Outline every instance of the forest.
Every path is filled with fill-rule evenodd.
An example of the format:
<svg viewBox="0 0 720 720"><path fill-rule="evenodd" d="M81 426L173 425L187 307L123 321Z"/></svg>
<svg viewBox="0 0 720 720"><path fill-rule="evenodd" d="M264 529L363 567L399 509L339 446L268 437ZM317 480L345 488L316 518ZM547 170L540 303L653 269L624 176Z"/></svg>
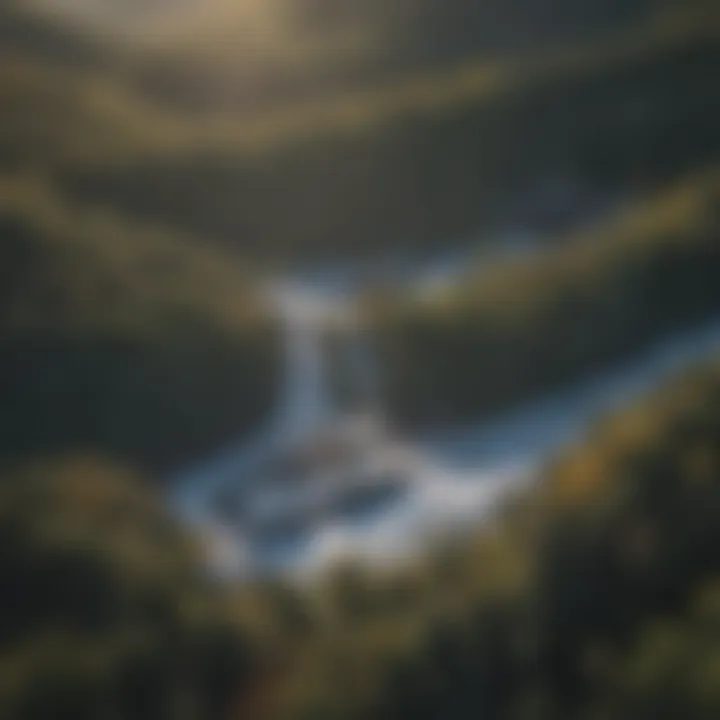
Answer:
<svg viewBox="0 0 720 720"><path fill-rule="evenodd" d="M64 192L144 218L191 230L272 267L309 262L337 263L362 260L377 263L393 257L430 251L474 237L492 237L510 224L532 223L548 234L572 220L571 209L544 208L536 198L543 186L557 179L582 189L599 206L618 194L640 192L717 155L717 96L710 91L719 60L716 26L672 24L644 27L593 46L546 53L525 62L496 66L481 62L378 89L300 105L289 114L281 108L249 116L244 122L224 121L186 131L174 128L177 139L160 124L155 132L164 142L157 150L125 151L121 162L62 165L56 174ZM541 205L534 217L533 202Z"/></svg>
<svg viewBox="0 0 720 720"><path fill-rule="evenodd" d="M276 322L258 302L258 288L247 269L187 238L119 219L111 213L77 208L62 202L46 184L12 178L0 183L0 365L1 425L0 456L5 460L41 457L48 454L88 451L105 455L143 471L168 472L249 430L269 414L277 394L279 355Z"/></svg>
<svg viewBox="0 0 720 720"><path fill-rule="evenodd" d="M596 427L586 442L556 460L537 488L512 498L495 523L470 540L438 550L423 563L388 578L345 570L308 596L297 592L290 607L281 595L287 625L272 622L291 638L301 678L289 672L288 717L399 718L483 717L498 718L632 718L713 717L718 711L717 660L718 566L717 540L720 380L716 364L681 379L653 397Z"/></svg>
<svg viewBox="0 0 720 720"><path fill-rule="evenodd" d="M441 424L469 421L498 412L531 396L536 397L636 353L655 339L716 317L719 308L720 232L717 209L720 205L720 188L718 172L711 170L622 208L612 218L589 231L571 234L537 257L531 255L473 275L433 294L410 298L391 289L368 299L367 309L379 351L389 405L400 424Z"/></svg>
<svg viewBox="0 0 720 720"><path fill-rule="evenodd" d="M717 681L719 479L720 475L720 372L716 364L701 368L594 429L585 442L556 459L538 485L509 499L494 521L471 537L439 547L405 568L375 573L347 566L308 587L280 583L220 588L202 573L196 542L171 520L137 478L88 457L6 470L0 493L0 531L7 551L2 558L2 685L0 703L4 716L15 718L159 718L411 718L476 717L532 719L559 718L712 718L720 709Z"/></svg>
<svg viewBox="0 0 720 720"><path fill-rule="evenodd" d="M234 4L187 2L189 26L170 23L176 2L114 11L156 20L145 34L90 23L39 0L0 3L0 545L0 717L4 720L707 720L720 715L720 365L714 356L594 422L545 458L532 483L514 489L471 527L420 543L410 558L377 565L348 558L307 575L222 576L212 566L212 529L182 517L171 501L184 473L248 444L283 405L293 338L268 296L275 282L318 271L359 276L352 317L377 362L387 440L502 421L509 413L595 378L720 317L720 16L715 0L485 0L299 0L271 4L289 15L279 56L253 55ZM400 275L459 255L462 272L431 288L400 281ZM522 253L506 252L517 236L532 240ZM313 365L313 347L300 344L300 364ZM218 53L217 31L229 41Z"/></svg>

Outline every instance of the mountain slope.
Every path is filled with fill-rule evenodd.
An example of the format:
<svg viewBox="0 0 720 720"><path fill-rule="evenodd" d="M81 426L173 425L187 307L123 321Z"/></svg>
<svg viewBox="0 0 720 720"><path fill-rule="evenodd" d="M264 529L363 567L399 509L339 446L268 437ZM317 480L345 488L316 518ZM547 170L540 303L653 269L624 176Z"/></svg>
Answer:
<svg viewBox="0 0 720 720"><path fill-rule="evenodd" d="M0 295L0 382L2 389L0 457L10 458L89 449L144 468L166 469L233 441L261 420L271 407L275 393L277 353L275 331L248 276L232 262L180 238L124 224L105 214L88 214L60 203L47 188L13 179L0 184L0 265L3 283Z"/></svg>
<svg viewBox="0 0 720 720"><path fill-rule="evenodd" d="M720 201L720 174L716 169L681 182L643 201L628 202L613 218L593 229L572 234L556 247L474 274L435 294L406 296L401 289L370 306L383 366L389 405L402 422L441 425L477 421L582 378L590 377L605 366L622 361L669 334L718 316L720 309L720 288L715 280L720 272L720 226L716 210Z"/></svg>
<svg viewBox="0 0 720 720"><path fill-rule="evenodd" d="M720 66L717 26L674 25L646 28L601 44L498 67L473 63L451 72L425 76L372 91L265 112L244 118L173 127L156 153L127 156L123 162L70 167L62 178L63 188L74 196L108 204L134 216L150 218L220 240L248 256L279 262L287 260L323 260L405 254L445 247L463 237L488 235L503 225L523 223L531 198L554 178L592 193L596 202L651 186L718 156L716 126L720 110L712 81Z"/></svg>

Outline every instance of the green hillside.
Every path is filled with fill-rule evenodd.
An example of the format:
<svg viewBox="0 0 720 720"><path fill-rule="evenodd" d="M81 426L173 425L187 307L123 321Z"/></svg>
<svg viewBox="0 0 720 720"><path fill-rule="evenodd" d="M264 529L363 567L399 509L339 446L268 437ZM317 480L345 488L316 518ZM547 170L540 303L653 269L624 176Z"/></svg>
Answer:
<svg viewBox="0 0 720 720"><path fill-rule="evenodd" d="M716 658L720 435L720 371L715 364L672 383L641 404L608 419L546 471L541 483L513 498L494 522L467 538L439 547L420 561L385 573L344 569L304 587L268 584L234 590L201 580L192 544L131 477L85 459L6 472L0 485L0 535L8 544L0 564L3 583L0 664L4 669L0 709L15 720L98 717L108 708L121 719L172 717L179 707L194 718L327 719L482 717L525 720L650 719L664 717L714 718L720 706L713 670Z"/></svg>
<svg viewBox="0 0 720 720"><path fill-rule="evenodd" d="M326 93L200 114L179 108L135 80L155 73L152 56L141 54L134 64L117 49L96 61L68 63L36 49L37 42L3 47L0 71L0 161L6 169L38 168L73 203L108 206L120 214L219 242L253 261L276 264L424 251L469 237L489 236L499 224L528 220L527 201L554 178L560 178L604 202L605 196L646 189L717 155L718 96L713 91L720 55L716 14L686 11L645 15L591 40L582 38L521 54L490 58L481 54L451 65L416 66L414 70L358 87L343 86Z"/></svg>
<svg viewBox="0 0 720 720"><path fill-rule="evenodd" d="M89 213L60 202L45 185L6 179L0 185L0 277L0 379L2 394L0 456L26 456L88 448L144 467L167 468L231 442L262 419L270 409L276 390L277 336L259 298L256 285L234 261L203 249L200 243L121 222L108 213Z"/></svg>
<svg viewBox="0 0 720 720"><path fill-rule="evenodd" d="M0 69L0 162L3 172L5 287L6 368L21 368L24 379L8 390L6 448L22 452L87 444L144 462L180 460L224 443L266 414L276 391L277 339L267 327L247 274L235 269L228 250L253 267L427 252L469 235L491 238L498 225L527 223L548 239L583 230L582 210L567 207L554 219L531 209L537 192L557 178L578 186L607 215L611 198L647 196L717 158L719 104L713 88L720 61L717 19L712 13L680 12L628 24L597 41L563 45L499 63L483 57L363 89L242 113L196 115L175 109L129 81L120 51L83 44L82 36L15 5L0 11L0 29L26 28L3 48ZM402 308L384 308L379 332L397 332L387 344L392 406L403 420L459 419L506 403L632 348L626 336L641 327L637 342L714 308L709 288L701 300L690 294L686 311L664 324L649 319L656 296L648 299L646 320L634 325L610 317L596 344L575 348L559 366L517 383L501 373L488 397L471 351L454 388L434 389L448 361L430 356L421 364L408 359L417 351ZM528 320L478 362L484 370L492 357L535 348L538 336ZM613 277L626 266L622 257L611 271L602 257L579 261L588 275ZM484 347L483 334L467 312L461 326L468 335L457 347ZM676 267L664 287L697 286ZM560 339L584 321L583 315L554 330ZM613 228L587 242L616 245ZM79 407L72 422L62 420L69 403ZM541 276L556 259L552 255L534 271ZM459 330L437 329L451 343ZM167 438L147 432L149 427L167 428ZM527 298L545 295L538 280ZM543 326L559 319L555 312L547 314Z"/></svg>
<svg viewBox="0 0 720 720"><path fill-rule="evenodd" d="M0 562L0 579L4 589L0 602L0 714L9 720L66 720L109 716L126 720L154 720L180 717L179 712L192 711L194 718L224 718L253 690L255 653L224 598L202 575L197 543L167 516L141 479L91 458L79 457L4 471L0 483L0 535L4 548Z"/></svg>
<svg viewBox="0 0 720 720"><path fill-rule="evenodd" d="M272 262L327 260L417 252L446 246L468 236L487 237L500 225L525 221L528 198L557 177L592 194L600 204L608 196L646 189L717 155L718 100L712 84L720 62L717 25L674 22L628 32L597 45L549 52L524 61L501 63L471 62L449 72L423 75L400 83L238 117L217 118L191 124L169 123L165 132L161 113L148 125L159 139L156 152L128 153L111 164L101 160L62 167L57 174L64 190L75 197L111 205L134 216L149 218L219 240L244 255Z"/></svg>
<svg viewBox="0 0 720 720"><path fill-rule="evenodd" d="M17 0L0 4L0 719L19 720L715 720L720 714L720 366L714 361L596 426L582 444L551 460L534 486L519 491L474 533L439 542L401 567L339 568L301 582L260 579L240 585L209 572L205 533L192 533L162 507L166 479L257 431L279 401L283 338L263 293L269 272L365 260L417 258L457 250L463 237L491 246L500 230L532 230L537 252L469 272L450 286L422 294L389 285L360 298L383 378L389 411L402 430L488 418L598 373L671 335L717 318L720 307L720 17L715 0L304 0L295 3L311 37L326 40L311 63L228 90L247 66L216 67L181 44L164 50L107 36ZM329 33L357 25L385 50L340 58ZM302 457L275 464L276 475L293 477ZM559 185L573 191L558 205L544 200Z"/></svg>
<svg viewBox="0 0 720 720"><path fill-rule="evenodd" d="M534 490L520 492L494 522L470 539L453 543L405 569L378 572L345 569L310 589L268 588L253 602L246 600L244 615L267 629L266 639L291 666L267 700L267 713L259 718L430 719L475 717L521 720L628 720L682 717L713 718L720 708L715 674L717 654L720 490L720 372L715 365L669 385L638 406L606 420L583 444L562 457Z"/></svg>
<svg viewBox="0 0 720 720"><path fill-rule="evenodd" d="M0 458L28 457L88 448L140 467L168 470L234 441L266 417L275 399L278 337L259 294L257 279L234 257L222 253L200 238L134 219L86 202L86 198L63 199L59 167L77 168L102 158L104 163L158 148L152 122L153 112L123 75L124 60L119 51L16 2L0 8L1 63L0 70L0 379L2 390Z"/></svg>
<svg viewBox="0 0 720 720"><path fill-rule="evenodd" d="M720 177L715 169L691 178L641 201L631 201L607 222L564 238L555 248L472 275L453 286L429 295L408 297L392 290L369 304L371 323L376 329L390 406L400 422L439 424L477 420L584 377L624 359L662 337L717 315L720 308L720 288L716 280L720 271L720 227L716 210L720 202Z"/></svg>

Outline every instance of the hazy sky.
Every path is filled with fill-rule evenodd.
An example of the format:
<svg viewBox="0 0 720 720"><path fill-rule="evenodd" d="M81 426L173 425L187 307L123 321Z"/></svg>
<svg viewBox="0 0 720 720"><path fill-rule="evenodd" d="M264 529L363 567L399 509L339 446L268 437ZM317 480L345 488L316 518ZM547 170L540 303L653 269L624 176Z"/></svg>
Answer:
<svg viewBox="0 0 720 720"><path fill-rule="evenodd" d="M282 23L283 17L282 6L289 7L288 0L34 0L49 9L69 12L81 18L111 26L117 26L123 29L131 28L139 31L168 33L180 31L199 31L210 28L220 29L250 24L258 28L263 27L267 30Z"/></svg>
<svg viewBox="0 0 720 720"><path fill-rule="evenodd" d="M104 31L117 30L156 45L201 50L204 55L232 61L238 57L249 57L290 66L294 63L324 62L330 57L337 61L368 51L373 42L372 32L360 23L349 23L333 28L333 32L313 33L309 27L299 28L296 14L301 3L297 0L32 0L56 12L59 8L80 19L100 25Z"/></svg>

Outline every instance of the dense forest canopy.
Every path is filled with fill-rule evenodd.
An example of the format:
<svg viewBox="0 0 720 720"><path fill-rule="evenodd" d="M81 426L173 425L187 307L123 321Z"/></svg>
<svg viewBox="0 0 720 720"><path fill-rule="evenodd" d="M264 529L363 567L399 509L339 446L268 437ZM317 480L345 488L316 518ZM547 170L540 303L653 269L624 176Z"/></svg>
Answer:
<svg viewBox="0 0 720 720"><path fill-rule="evenodd" d="M258 597L242 596L243 618L265 617L268 642L280 635L293 669L268 701L267 718L451 718L482 717L519 720L675 718L687 713L690 717L712 718L720 707L715 673L717 653L719 471L720 375L715 364L675 381L641 404L604 421L586 441L557 460L534 490L524 491L508 503L498 520L468 539L440 548L412 566L389 574L344 568L307 592L279 586L265 588Z"/></svg>
<svg viewBox="0 0 720 720"><path fill-rule="evenodd" d="M325 265L360 268L372 279L357 303L382 365L387 410L404 430L488 418L633 356L670 335L716 318L720 307L720 135L720 18L715 0L294 0L112 2L108 0L5 0L0 6L0 544L0 716L9 720L515 720L710 720L720 713L718 634L720 626L720 368L712 362L594 428L583 443L553 459L532 487L512 496L485 525L387 571L342 566L304 583L266 580L239 586L209 574L207 534L184 527L164 505L174 473L256 433L278 404L285 359L278 319L267 301L266 278ZM461 279L424 294L396 284L384 261L428 260L458 249L467 268ZM532 232L531 253L483 266L508 234Z"/></svg>
<svg viewBox="0 0 720 720"><path fill-rule="evenodd" d="M212 450L265 418L274 402L278 353L274 321L260 303L258 286L240 266L196 242L154 229L126 223L108 213L90 212L62 203L46 185L9 179L0 185L0 278L0 382L2 393L0 456L19 457L73 450L101 450L119 460L145 468L165 469Z"/></svg>
<svg viewBox="0 0 720 720"><path fill-rule="evenodd" d="M538 720L612 718L714 717L720 706L713 670L716 660L719 494L720 370L713 364L675 382L641 404L607 420L545 472L542 483L510 500L497 522L391 573L344 568L308 587L271 583L234 590L208 582L200 569L197 545L161 510L144 482L92 458L68 458L5 469L0 487L0 533L7 549L0 562L3 584L0 665L4 668L0 707L13 720L102 717L109 708L117 718L389 718L492 717Z"/></svg>
<svg viewBox="0 0 720 720"><path fill-rule="evenodd" d="M108 717L144 720L228 717L250 693L259 657L223 598L201 572L201 556L195 540L171 519L141 479L91 457L62 457L51 461L4 469L0 487L0 536L4 547L0 568L2 587L0 634L0 714L12 720L72 720Z"/></svg>
<svg viewBox="0 0 720 720"><path fill-rule="evenodd" d="M411 298L390 290L367 302L383 366L388 403L402 422L441 425L490 417L510 405L516 405L599 370L645 348L654 339L715 317L720 309L720 289L716 281L720 268L720 229L717 212L720 201L720 175L712 169L642 201L638 199L622 206L616 215L593 229L569 234L550 250L485 272L480 271L448 288Z"/></svg>

